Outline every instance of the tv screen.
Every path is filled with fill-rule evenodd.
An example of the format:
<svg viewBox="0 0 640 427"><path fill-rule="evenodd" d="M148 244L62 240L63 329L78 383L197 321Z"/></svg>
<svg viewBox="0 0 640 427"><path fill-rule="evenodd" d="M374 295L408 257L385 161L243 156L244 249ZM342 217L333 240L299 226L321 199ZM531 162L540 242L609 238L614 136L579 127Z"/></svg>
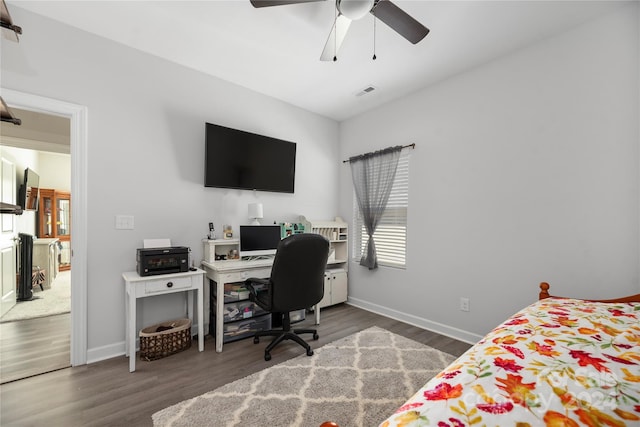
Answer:
<svg viewBox="0 0 640 427"><path fill-rule="evenodd" d="M24 181L19 192L19 205L22 206L23 210L37 210L38 206L39 192L39 175L27 167L24 173Z"/></svg>
<svg viewBox="0 0 640 427"><path fill-rule="evenodd" d="M206 122L205 161L205 187L227 188L289 193L294 193L296 150L296 143L212 124Z"/></svg>
<svg viewBox="0 0 640 427"><path fill-rule="evenodd" d="M240 257L246 257L270 255L275 255L279 243L281 239L280 225L240 225Z"/></svg>

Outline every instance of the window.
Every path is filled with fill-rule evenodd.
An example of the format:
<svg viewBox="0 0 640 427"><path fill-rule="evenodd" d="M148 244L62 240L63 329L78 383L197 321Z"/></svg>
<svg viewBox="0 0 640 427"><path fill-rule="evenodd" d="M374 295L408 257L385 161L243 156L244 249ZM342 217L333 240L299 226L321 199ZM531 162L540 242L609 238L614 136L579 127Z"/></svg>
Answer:
<svg viewBox="0 0 640 427"><path fill-rule="evenodd" d="M385 212L373 236L376 248L378 265L402 268L406 267L407 214L408 209L409 165L410 150L403 150L399 160L395 178L391 192ZM366 247L368 237L354 192L353 203L354 225L352 254L355 260L359 262Z"/></svg>

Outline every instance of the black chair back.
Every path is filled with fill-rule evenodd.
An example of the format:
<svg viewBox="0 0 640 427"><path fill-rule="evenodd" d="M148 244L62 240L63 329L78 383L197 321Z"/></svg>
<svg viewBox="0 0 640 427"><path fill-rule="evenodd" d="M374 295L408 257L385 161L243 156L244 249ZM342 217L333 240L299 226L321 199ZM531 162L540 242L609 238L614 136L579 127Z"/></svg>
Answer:
<svg viewBox="0 0 640 427"><path fill-rule="evenodd" d="M311 307L318 303L324 296L324 274L329 252L329 240L318 234L308 233L306 234L296 234L283 239L278 246L271 273L271 292L272 312L288 312Z"/></svg>

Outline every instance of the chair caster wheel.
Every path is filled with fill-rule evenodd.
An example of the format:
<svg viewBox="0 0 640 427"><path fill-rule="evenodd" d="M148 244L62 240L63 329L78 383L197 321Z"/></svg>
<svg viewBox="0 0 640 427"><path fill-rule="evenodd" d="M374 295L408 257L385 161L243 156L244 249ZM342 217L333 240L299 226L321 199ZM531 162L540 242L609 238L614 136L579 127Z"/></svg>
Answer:
<svg viewBox="0 0 640 427"><path fill-rule="evenodd" d="M254 337L253 342L255 343L253 344L258 344L260 340L259 339L258 337Z"/></svg>
<svg viewBox="0 0 640 427"><path fill-rule="evenodd" d="M267 361L271 360L271 355L269 353L265 353L264 358L265 361Z"/></svg>
<svg viewBox="0 0 640 427"><path fill-rule="evenodd" d="M316 333L314 333L313 336L313 340L317 340L319 339L319 335Z"/></svg>
<svg viewBox="0 0 640 427"><path fill-rule="evenodd" d="M312 349L308 349L306 353L308 357L309 356L312 356L314 353Z"/></svg>

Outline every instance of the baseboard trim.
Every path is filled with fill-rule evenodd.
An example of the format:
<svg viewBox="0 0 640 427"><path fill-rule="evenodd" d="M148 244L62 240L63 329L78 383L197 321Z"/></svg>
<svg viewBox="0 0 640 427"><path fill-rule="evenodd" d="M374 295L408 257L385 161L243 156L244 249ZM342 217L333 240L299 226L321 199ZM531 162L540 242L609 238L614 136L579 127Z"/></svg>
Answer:
<svg viewBox="0 0 640 427"><path fill-rule="evenodd" d="M483 338L482 336L463 330L446 325L423 318L401 312L363 300L351 297L348 297L347 304L387 317L424 329L470 344L474 344Z"/></svg>
<svg viewBox="0 0 640 427"><path fill-rule="evenodd" d="M125 355L125 342L123 341L121 342L112 344L100 347L88 349L87 354L87 364L95 363L101 361L108 359Z"/></svg>
<svg viewBox="0 0 640 427"><path fill-rule="evenodd" d="M351 297L348 297L346 304L390 318L455 339L470 344L476 344L482 337L482 336L423 318L401 312L363 300ZM90 349L87 352L87 364L95 363L101 361L125 355L125 341L109 345ZM140 342L136 339L136 348L137 350ZM204 333L208 333L208 328L206 328Z"/></svg>
<svg viewBox="0 0 640 427"><path fill-rule="evenodd" d="M125 355L125 341L100 347L89 349L87 352L87 364L95 363L101 361ZM196 338L198 329L196 324L195 328L192 327L192 338L197 344L197 340ZM140 340L137 337L136 342L136 352L139 351ZM208 329L205 329L205 338L208 333Z"/></svg>

